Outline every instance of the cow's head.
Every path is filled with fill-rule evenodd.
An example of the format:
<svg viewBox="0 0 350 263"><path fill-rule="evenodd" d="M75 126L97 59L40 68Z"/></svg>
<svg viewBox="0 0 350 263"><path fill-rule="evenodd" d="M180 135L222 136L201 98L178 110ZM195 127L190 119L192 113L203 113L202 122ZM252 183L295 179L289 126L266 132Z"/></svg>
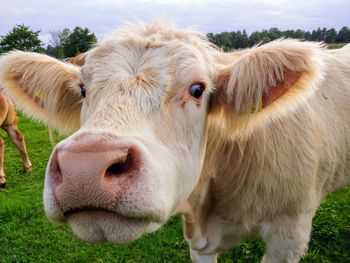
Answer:
<svg viewBox="0 0 350 263"><path fill-rule="evenodd" d="M204 37L192 30L180 30L171 25L164 25L160 22L149 25L129 26L117 32L79 58L76 64L62 62L45 55L15 51L0 58L0 84L6 87L6 91L26 113L64 132L75 132L55 147L47 167L44 197L46 214L52 221L67 223L79 237L92 241L108 240L117 243L124 243L136 239L143 233L158 229L189 196L195 187L200 176L205 154L216 154L206 149L208 127L216 126L217 136L232 135L247 136L255 129L270 121L284 116L287 112L298 109L314 90L322 75L322 63L317 59L318 45L287 41L278 41L268 45L230 54L223 53L212 47Z"/></svg>

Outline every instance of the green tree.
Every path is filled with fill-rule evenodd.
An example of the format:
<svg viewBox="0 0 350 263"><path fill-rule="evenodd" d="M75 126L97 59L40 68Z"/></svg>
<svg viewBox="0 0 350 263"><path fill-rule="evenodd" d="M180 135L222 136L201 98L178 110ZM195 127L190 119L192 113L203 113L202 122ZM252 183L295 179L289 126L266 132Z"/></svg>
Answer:
<svg viewBox="0 0 350 263"><path fill-rule="evenodd" d="M43 51L41 39L40 41L39 36L40 31L32 31L29 27L22 25L16 25L9 33L1 37L0 44L0 52L6 52L15 49L24 51L41 52Z"/></svg>
<svg viewBox="0 0 350 263"><path fill-rule="evenodd" d="M267 30L262 30L260 36L261 37L260 42L262 43L266 43L271 41L273 39L270 39L269 35L269 31Z"/></svg>
<svg viewBox="0 0 350 263"><path fill-rule="evenodd" d="M305 32L303 30L299 29L295 31L294 34L294 38L299 39L305 39Z"/></svg>
<svg viewBox="0 0 350 263"><path fill-rule="evenodd" d="M257 44L261 41L261 33L257 31L256 31L252 33L251 34L249 37L249 46L251 47Z"/></svg>
<svg viewBox="0 0 350 263"><path fill-rule="evenodd" d="M237 31L217 33L216 34L212 33L207 34L209 40L216 45L222 48L226 51L230 50L235 49L245 48L249 46L251 47L260 43L263 44L279 38L304 39L308 41L323 41L327 43L346 43L350 42L350 29L347 27L343 27L338 33L334 28L328 29L324 27L321 30L320 26L317 30L309 31L305 31L300 29L294 30L288 30L282 31L277 28L271 28L268 30L257 31L253 32L248 36L245 30L241 31L239 30Z"/></svg>
<svg viewBox="0 0 350 263"><path fill-rule="evenodd" d="M71 32L69 29L66 28L61 31L60 30L52 31L50 33L51 37L49 43L51 43L47 46L46 53L49 55L60 59L65 58L64 49L64 45L67 41Z"/></svg>
<svg viewBox="0 0 350 263"><path fill-rule="evenodd" d="M293 30L287 30L282 32L282 36L286 38L294 38L295 31Z"/></svg>
<svg viewBox="0 0 350 263"><path fill-rule="evenodd" d="M350 29L347 27L345 26L340 29L336 38L336 42L346 43L350 42Z"/></svg>
<svg viewBox="0 0 350 263"><path fill-rule="evenodd" d="M277 28L270 28L268 32L267 37L272 40L274 40L282 37L282 32Z"/></svg>
<svg viewBox="0 0 350 263"><path fill-rule="evenodd" d="M261 40L262 45L263 44L267 44L265 43L271 42L271 40L268 36L264 36Z"/></svg>
<svg viewBox="0 0 350 263"><path fill-rule="evenodd" d="M232 41L232 34L228 32L223 32L215 35L217 45L222 48L226 51L227 51L233 48Z"/></svg>
<svg viewBox="0 0 350 263"><path fill-rule="evenodd" d="M234 39L234 43L233 47L236 49L244 48L248 47L248 39L247 34L245 30L244 29L242 33L239 29L235 35Z"/></svg>
<svg viewBox="0 0 350 263"><path fill-rule="evenodd" d="M337 33L335 29L333 28L330 29L326 31L325 42L328 43L334 43L336 41Z"/></svg>
<svg viewBox="0 0 350 263"><path fill-rule="evenodd" d="M306 31L304 35L305 40L310 41L311 41L311 35L310 31Z"/></svg>
<svg viewBox="0 0 350 263"><path fill-rule="evenodd" d="M311 40L314 41L320 41L324 40L322 38L322 31L319 27L317 30L313 30L311 34Z"/></svg>
<svg viewBox="0 0 350 263"><path fill-rule="evenodd" d="M327 33L327 28L324 27L321 31L321 37L320 41L325 41Z"/></svg>
<svg viewBox="0 0 350 263"><path fill-rule="evenodd" d="M84 52L88 50L92 47L92 45L96 43L96 38L94 34L90 32L91 31L87 28L75 27L73 31L68 36L66 40L64 40L63 46L64 56L67 57L72 57Z"/></svg>

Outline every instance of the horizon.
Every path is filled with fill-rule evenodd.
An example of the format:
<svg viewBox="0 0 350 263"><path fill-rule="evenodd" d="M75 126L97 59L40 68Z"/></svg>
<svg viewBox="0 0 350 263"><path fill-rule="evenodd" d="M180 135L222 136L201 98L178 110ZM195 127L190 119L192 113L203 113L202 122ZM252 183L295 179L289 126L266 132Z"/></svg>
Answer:
<svg viewBox="0 0 350 263"><path fill-rule="evenodd" d="M196 0L186 1L164 0L133 0L127 1L99 0L79 0L75 1L57 0L42 2L38 0L25 1L21 0L14 0L1 4L0 14L2 18L0 22L0 35L6 35L16 24L28 26L34 31L40 30L40 38L46 47L49 43L50 32L67 28L72 30L77 26L89 29L101 41L108 33L119 27L126 21L135 22L139 20L149 23L159 17L167 18L182 27L194 26L197 30L206 34L246 30L248 35L255 31L268 30L275 27L282 31L300 29L306 31L318 30L317 28L333 28L338 31L345 26L349 27L350 0L336 0L332 2L311 0L307 1L297 0L293 1L283 0L223 0L219 2L212 0Z"/></svg>

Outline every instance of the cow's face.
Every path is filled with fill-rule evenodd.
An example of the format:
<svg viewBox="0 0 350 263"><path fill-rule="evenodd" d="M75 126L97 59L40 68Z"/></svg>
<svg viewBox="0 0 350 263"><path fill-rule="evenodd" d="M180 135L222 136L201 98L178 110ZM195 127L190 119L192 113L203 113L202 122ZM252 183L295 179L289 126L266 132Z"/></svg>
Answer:
<svg viewBox="0 0 350 263"><path fill-rule="evenodd" d="M68 224L79 237L91 241L102 241L107 240L117 243L124 243L136 239L143 233L156 229L170 217L179 205L187 199L195 187L200 175L206 148L208 111L212 112L220 130L231 132L252 129L254 123L263 123L280 112L284 113L274 101L292 86L296 88L288 93L295 97L299 94L304 96L302 84L310 79L313 72L308 72L307 52L292 53L274 55L274 46L257 51L225 55L213 49L202 37L191 31L181 30L157 23L149 26L129 27L103 42L83 56L83 63L79 62L79 66L63 63L43 55L29 53L15 52L0 59L0 83L7 87L8 92L27 113L63 130L79 128L76 132L58 144L53 151L47 168L44 195L45 212L52 221ZM296 103L286 101L288 108L296 107ZM285 66L279 65L289 59L295 61ZM261 104L265 107L271 105L261 112L257 110ZM269 65L273 60L276 65ZM272 86L274 93L269 93Z"/></svg>
<svg viewBox="0 0 350 263"><path fill-rule="evenodd" d="M210 57L203 55L196 46L182 42L176 43L148 43L143 41L139 43L112 40L107 41L90 51L82 68L80 86L84 95L81 113L81 126L79 130L56 146L47 169L45 195L45 206L47 214L53 220L68 223L77 235L85 239L95 241L109 240L118 243L123 243L134 239L144 232L160 226L189 195L196 184L199 175L205 147L207 105L212 86L213 70L209 61Z"/></svg>

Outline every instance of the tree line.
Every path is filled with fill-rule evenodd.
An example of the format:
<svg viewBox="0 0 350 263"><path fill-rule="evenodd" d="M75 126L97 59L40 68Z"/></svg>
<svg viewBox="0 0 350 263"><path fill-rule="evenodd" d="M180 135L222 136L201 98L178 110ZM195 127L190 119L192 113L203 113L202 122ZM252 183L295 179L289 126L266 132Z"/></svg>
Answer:
<svg viewBox="0 0 350 263"><path fill-rule="evenodd" d="M271 28L268 30L257 31L253 32L248 36L245 30L241 31L240 30L236 31L229 32L215 33L217 34L211 33L207 34L208 39L218 46L225 50L239 49L253 46L261 43L263 44L279 38L288 38L301 39L309 41L313 41L324 42L328 44L337 43L350 43L350 29L344 25L337 33L337 30L333 28L329 29L325 28L319 28L315 30L309 31L305 31L300 29L294 30L288 30L282 31L277 28Z"/></svg>
<svg viewBox="0 0 350 263"><path fill-rule="evenodd" d="M30 29L30 27L23 25L17 25L5 35L0 37L0 54L15 49L25 51L45 53L51 56L62 59L75 56L88 50L97 42L96 36L87 28L76 27L72 30L66 28L62 30L52 31L50 33L49 43L44 49L44 45L39 36L40 31L34 31Z"/></svg>
<svg viewBox="0 0 350 263"><path fill-rule="evenodd" d="M51 56L62 59L75 56L88 50L97 42L96 36L87 28L76 27L72 30L66 28L62 30L51 31L50 34L49 44L45 47L39 37L40 31L33 31L30 27L23 25L17 25L5 35L0 37L0 54L14 49L26 51L45 53ZM305 31L300 29L294 30L288 30L282 31L277 28L271 28L268 30L257 31L253 32L248 36L246 30L217 33L208 33L207 36L210 41L225 51L250 47L260 43L266 43L279 38L291 38L302 39L310 41L321 41L329 44L334 43L350 43L350 29L345 26L338 31L335 29L320 28L310 31Z"/></svg>

